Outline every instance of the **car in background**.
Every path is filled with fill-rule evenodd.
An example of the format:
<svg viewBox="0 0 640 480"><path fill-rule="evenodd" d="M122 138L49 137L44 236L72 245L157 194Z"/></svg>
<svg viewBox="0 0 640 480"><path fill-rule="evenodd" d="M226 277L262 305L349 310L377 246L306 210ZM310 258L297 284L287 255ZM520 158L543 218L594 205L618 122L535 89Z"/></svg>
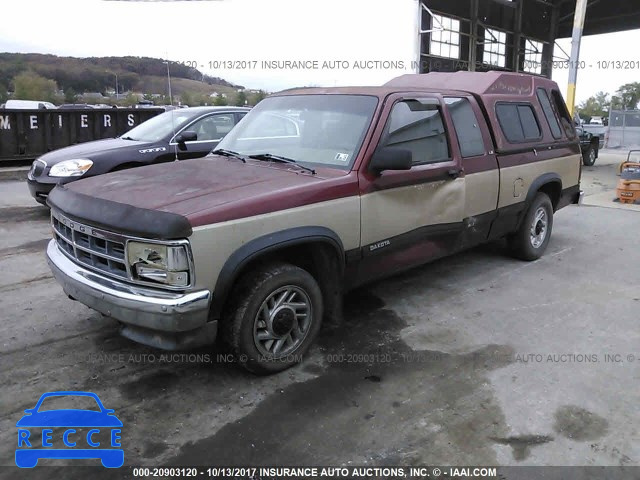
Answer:
<svg viewBox="0 0 640 480"><path fill-rule="evenodd" d="M250 109L243 107L195 107L166 112L147 120L121 136L113 139L104 139L70 146L44 154L34 161L27 177L30 192L36 201L46 206L47 195L58 184L64 184L83 178L99 175L110 172L158 163L197 158L207 155Z"/></svg>
<svg viewBox="0 0 640 480"><path fill-rule="evenodd" d="M583 125L576 125L575 127L580 143L583 160L583 165L588 166L593 166L599 155L600 144L602 140L600 136L586 130Z"/></svg>
<svg viewBox="0 0 640 480"><path fill-rule="evenodd" d="M604 148L604 143L606 128L602 123L601 117L592 117L596 119L600 119L600 123L593 123L587 124L582 121L578 114L574 114L574 126L579 139L583 160L583 165L588 166L593 166L599 155L599 150Z"/></svg>
<svg viewBox="0 0 640 480"><path fill-rule="evenodd" d="M6 109L56 109L57 107L53 104L49 102L45 101L29 100L18 100L10 99L12 100L7 100L3 107Z"/></svg>
<svg viewBox="0 0 640 480"><path fill-rule="evenodd" d="M57 107L60 110L74 110L87 109L91 109L96 108L96 106L88 104L84 104L80 103L82 104L63 104Z"/></svg>

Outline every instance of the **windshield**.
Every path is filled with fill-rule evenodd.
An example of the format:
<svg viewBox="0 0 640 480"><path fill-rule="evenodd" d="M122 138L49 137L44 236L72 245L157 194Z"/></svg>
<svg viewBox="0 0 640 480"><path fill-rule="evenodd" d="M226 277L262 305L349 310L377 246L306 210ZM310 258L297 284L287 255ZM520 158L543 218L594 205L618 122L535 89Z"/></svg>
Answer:
<svg viewBox="0 0 640 480"><path fill-rule="evenodd" d="M39 412L63 409L75 409L96 411L100 412L101 410L95 399L91 396L77 395L62 395L64 396L54 395L45 398L38 409Z"/></svg>
<svg viewBox="0 0 640 480"><path fill-rule="evenodd" d="M350 169L362 143L373 116L378 101L377 97L357 95L291 95L293 96L271 97L260 102L221 142L218 148L237 152L247 156L265 153L289 158L304 165L311 165L335 167L343 169Z"/></svg>
<svg viewBox="0 0 640 480"><path fill-rule="evenodd" d="M122 138L139 141L150 142L155 142L163 139L176 131L187 122L194 117L193 112L177 112L172 110L156 116L144 122L122 135Z"/></svg>

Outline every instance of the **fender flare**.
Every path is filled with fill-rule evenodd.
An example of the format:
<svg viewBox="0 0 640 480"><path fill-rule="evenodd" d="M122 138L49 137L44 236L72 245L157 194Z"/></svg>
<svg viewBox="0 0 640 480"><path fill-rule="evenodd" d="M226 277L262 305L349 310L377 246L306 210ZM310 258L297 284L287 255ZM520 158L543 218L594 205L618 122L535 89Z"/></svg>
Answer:
<svg viewBox="0 0 640 480"><path fill-rule="evenodd" d="M222 309L240 272L248 263L257 259L261 256L284 248L314 242L324 242L332 247L340 260L339 265L344 269L344 248L339 236L331 229L320 226L305 226L292 228L265 235L252 240L239 248L231 254L223 266L218 276L213 293L213 298L210 310L210 319L219 319L222 313Z"/></svg>
<svg viewBox="0 0 640 480"><path fill-rule="evenodd" d="M531 184L528 191L525 201L525 212L529 207L534 199L536 194L544 185L557 183L560 188L560 192L562 192L562 182L561 178L557 173L553 172L549 172L542 175L536 178Z"/></svg>

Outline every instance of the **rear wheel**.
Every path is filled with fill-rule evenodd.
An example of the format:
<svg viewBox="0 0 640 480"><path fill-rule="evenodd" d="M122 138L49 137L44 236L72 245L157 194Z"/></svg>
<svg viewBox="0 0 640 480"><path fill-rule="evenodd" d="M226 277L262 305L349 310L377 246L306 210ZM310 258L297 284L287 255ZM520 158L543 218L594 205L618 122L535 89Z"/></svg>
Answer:
<svg viewBox="0 0 640 480"><path fill-rule="evenodd" d="M541 257L546 249L550 239L553 222L553 207L548 195L542 192L538 192L521 223L517 231L508 238L510 248L515 257L529 261L535 260Z"/></svg>
<svg viewBox="0 0 640 480"><path fill-rule="evenodd" d="M583 165L588 166L592 166L595 164L596 158L596 150L594 146L593 145L589 145L588 149L583 154Z"/></svg>
<svg viewBox="0 0 640 480"><path fill-rule="evenodd" d="M315 279L305 270L293 265L284 263L278 263L263 266L244 275L235 287L221 325L223 339L232 349L240 365L253 373L262 374L274 373L287 369L300 361L313 342L320 328L323 312L321 291Z"/></svg>

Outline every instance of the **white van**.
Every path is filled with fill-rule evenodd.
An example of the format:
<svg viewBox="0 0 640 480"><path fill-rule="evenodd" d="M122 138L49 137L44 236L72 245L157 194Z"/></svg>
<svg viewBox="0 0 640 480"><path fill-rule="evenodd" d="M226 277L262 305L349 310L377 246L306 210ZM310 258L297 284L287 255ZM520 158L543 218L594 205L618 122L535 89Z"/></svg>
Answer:
<svg viewBox="0 0 640 480"><path fill-rule="evenodd" d="M54 109L57 107L55 105L49 102L44 101L22 100L7 100L4 106L5 109Z"/></svg>

